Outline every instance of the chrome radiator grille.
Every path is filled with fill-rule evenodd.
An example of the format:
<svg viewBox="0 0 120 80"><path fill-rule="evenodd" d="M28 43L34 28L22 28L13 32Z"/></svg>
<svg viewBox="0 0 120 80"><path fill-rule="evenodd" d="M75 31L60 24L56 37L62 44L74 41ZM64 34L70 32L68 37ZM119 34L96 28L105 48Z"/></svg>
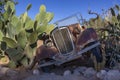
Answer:
<svg viewBox="0 0 120 80"><path fill-rule="evenodd" d="M52 33L53 41L54 41L56 46L61 54L66 54L71 52L71 50L72 52L74 48L73 41L72 39L69 31L68 28L64 27L59 28L55 29Z"/></svg>

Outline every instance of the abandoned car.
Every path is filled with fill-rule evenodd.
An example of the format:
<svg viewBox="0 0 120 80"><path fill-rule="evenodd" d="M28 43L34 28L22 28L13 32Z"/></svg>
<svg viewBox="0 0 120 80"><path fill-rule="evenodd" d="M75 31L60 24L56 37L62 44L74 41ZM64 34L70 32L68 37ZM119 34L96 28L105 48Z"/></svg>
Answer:
<svg viewBox="0 0 120 80"><path fill-rule="evenodd" d="M88 51L92 51L91 52L96 58L96 60L98 63L103 61L100 45L100 41L99 43L98 37L95 30L92 28L85 28L85 27L80 25L80 23L76 23L74 24L73 24L65 26L57 27L51 31L50 35L43 33L42 38L43 36L43 40L39 40L37 44L38 44L38 48L37 49L36 54L33 61L30 66L30 69L32 69L35 65L37 62L39 65L39 67L43 67L52 65L59 66L62 64L66 63L79 58L83 56L81 55Z"/></svg>

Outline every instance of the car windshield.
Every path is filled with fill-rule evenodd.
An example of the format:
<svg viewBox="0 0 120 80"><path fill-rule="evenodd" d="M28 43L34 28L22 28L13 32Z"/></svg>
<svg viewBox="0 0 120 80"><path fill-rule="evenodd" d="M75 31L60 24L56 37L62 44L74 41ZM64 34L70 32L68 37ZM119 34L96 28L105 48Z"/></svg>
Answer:
<svg viewBox="0 0 120 80"><path fill-rule="evenodd" d="M82 24L83 24L83 20L80 14L75 14L70 16L69 16L63 19L59 20L54 23L56 26L57 27L66 26L77 23Z"/></svg>

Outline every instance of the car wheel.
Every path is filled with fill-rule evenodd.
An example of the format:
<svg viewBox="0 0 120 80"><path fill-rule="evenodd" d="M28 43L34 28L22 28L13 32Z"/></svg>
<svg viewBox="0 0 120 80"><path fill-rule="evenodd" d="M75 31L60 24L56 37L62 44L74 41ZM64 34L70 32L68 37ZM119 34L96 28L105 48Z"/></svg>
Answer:
<svg viewBox="0 0 120 80"><path fill-rule="evenodd" d="M96 57L96 61L99 63L101 63L103 60L102 52L100 46L98 46L92 49L91 50L92 54Z"/></svg>
<svg viewBox="0 0 120 80"><path fill-rule="evenodd" d="M103 59L102 51L100 46L98 46L96 47L92 49L91 48L91 53L94 55L92 57L94 65L94 68L98 71L104 68L105 64L104 66L105 62Z"/></svg>

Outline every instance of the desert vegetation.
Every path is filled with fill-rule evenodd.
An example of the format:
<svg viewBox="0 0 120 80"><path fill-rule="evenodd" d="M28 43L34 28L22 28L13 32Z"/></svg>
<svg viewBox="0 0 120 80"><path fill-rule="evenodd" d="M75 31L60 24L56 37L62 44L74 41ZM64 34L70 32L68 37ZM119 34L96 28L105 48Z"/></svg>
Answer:
<svg viewBox="0 0 120 80"><path fill-rule="evenodd" d="M54 15L50 12L46 12L46 7L43 5L40 6L39 13L37 14L36 15L34 20L33 20L28 16L28 12L32 6L30 3L26 8L26 11L22 14L20 16L16 16L15 11L15 3L12 1L7 0L4 2L1 1L0 24L0 63L8 62L8 64L6 63L8 66L14 68L23 65L25 67L27 67L30 63L35 53L37 46L37 40L41 38L41 34L44 32L49 33L53 28L54 30L54 25L49 23L52 19Z"/></svg>
<svg viewBox="0 0 120 80"><path fill-rule="evenodd" d="M18 3L13 0L4 0L0 2L0 63L3 64L7 64L7 66L14 68L21 66L27 67L31 62L35 54L35 53L37 46L37 39L38 41L41 37L41 35L43 32L50 33L50 31L54 29L54 25L49 22L54 18L54 14L50 12L47 12L46 9L45 5L41 5L39 9L39 13L35 16L34 20L29 17L28 14L29 11L32 6L30 3L26 8L26 11L21 14L20 16L16 16L15 10L15 6ZM94 28L99 36L99 39L103 47L101 48L103 49L105 53L104 58L105 56L105 67L113 68L117 63L120 63L120 7L119 5L115 5L115 6L110 8L109 10L103 11L104 12L108 11L107 12L107 13L101 15L95 12L92 12L91 9L88 13L91 15L96 15L96 18L92 18L87 21L83 22L86 27L90 27Z"/></svg>
<svg viewBox="0 0 120 80"><path fill-rule="evenodd" d="M96 18L91 18L88 22L87 24L89 24L86 26L91 27L95 28L99 36L99 39L102 45L104 45L103 49L104 49L106 56L105 54L106 60L106 65L104 66L111 68L112 68L118 63L120 63L120 7L119 5L115 5L114 7L109 8L109 10L103 12L105 13L100 15L99 14L91 11L89 11L89 14L94 15L96 15Z"/></svg>

